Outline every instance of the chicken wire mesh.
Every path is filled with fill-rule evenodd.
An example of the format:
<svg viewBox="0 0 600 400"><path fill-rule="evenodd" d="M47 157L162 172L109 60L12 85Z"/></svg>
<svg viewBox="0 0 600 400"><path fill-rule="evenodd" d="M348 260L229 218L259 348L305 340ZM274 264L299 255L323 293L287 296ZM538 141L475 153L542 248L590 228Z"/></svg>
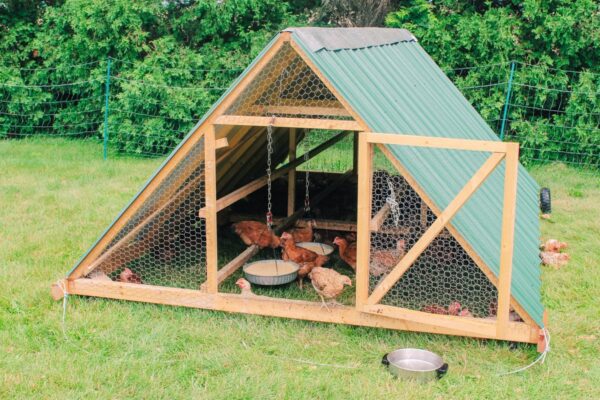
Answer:
<svg viewBox="0 0 600 400"><path fill-rule="evenodd" d="M331 92L296 52L289 43L286 43L231 106L227 110L226 114L252 116L268 116L306 118L351 119L351 117Z"/></svg>
<svg viewBox="0 0 600 400"><path fill-rule="evenodd" d="M163 286L197 289L206 280L205 229L205 220L199 217L199 211L205 201L204 181L203 140L201 139L158 186L142 206L113 239L97 260L92 264L93 270L88 274L88 278Z"/></svg>
<svg viewBox="0 0 600 400"><path fill-rule="evenodd" d="M448 230L444 228L426 248L400 279L381 300L381 304L438 314L485 318L496 316L497 292L495 287ZM371 225L369 278L371 291L382 281L421 237L435 220L436 216L409 184L377 149L374 158L376 167L372 175L372 219L380 222Z"/></svg>

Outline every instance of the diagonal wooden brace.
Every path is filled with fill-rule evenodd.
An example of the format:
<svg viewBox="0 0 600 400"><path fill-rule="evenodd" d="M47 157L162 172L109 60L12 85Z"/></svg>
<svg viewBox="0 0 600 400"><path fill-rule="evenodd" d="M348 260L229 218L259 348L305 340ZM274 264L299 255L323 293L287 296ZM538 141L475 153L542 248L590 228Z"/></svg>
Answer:
<svg viewBox="0 0 600 400"><path fill-rule="evenodd" d="M493 153L473 176L421 237L412 247L393 269L378 285L373 291L367 300L367 304L373 305L378 303L396 283L417 259L421 254L446 226L471 196L475 192L501 161L505 155L504 153Z"/></svg>

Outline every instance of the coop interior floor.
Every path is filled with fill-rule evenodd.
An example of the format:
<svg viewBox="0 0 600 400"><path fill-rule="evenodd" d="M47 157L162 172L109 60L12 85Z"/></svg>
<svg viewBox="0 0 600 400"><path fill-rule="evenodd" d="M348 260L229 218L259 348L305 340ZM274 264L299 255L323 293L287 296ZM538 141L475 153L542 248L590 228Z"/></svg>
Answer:
<svg viewBox="0 0 600 400"><path fill-rule="evenodd" d="M321 302L320 298L313 288L308 277L304 279L303 289L300 289L296 281L284 285L268 287L264 286L253 285L252 289L255 294L278 298L294 299ZM246 247L235 234L230 233L230 229L221 229L218 242L219 248L219 267L222 267L242 252ZM334 269L340 273L349 276L354 282L355 278L354 271L337 256L337 251L330 256L330 260L325 266ZM239 293L240 289L234 284L238 279L244 276L242 267L220 285L219 290L226 293ZM269 249L262 250L247 262L269 259L281 259L281 249ZM350 287L346 287L342 293L337 299L338 302L345 305L353 305L355 298L354 286Z"/></svg>

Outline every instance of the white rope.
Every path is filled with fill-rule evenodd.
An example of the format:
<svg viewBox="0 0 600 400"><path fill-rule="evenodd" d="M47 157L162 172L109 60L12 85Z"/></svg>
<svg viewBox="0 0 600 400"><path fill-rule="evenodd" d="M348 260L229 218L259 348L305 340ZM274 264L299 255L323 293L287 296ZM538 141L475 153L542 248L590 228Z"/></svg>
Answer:
<svg viewBox="0 0 600 400"><path fill-rule="evenodd" d="M62 280L58 282L58 286L63 292L63 303L62 324L62 331L64 336L66 337L66 315L68 298L69 294L63 280Z"/></svg>
<svg viewBox="0 0 600 400"><path fill-rule="evenodd" d="M276 359L295 362L304 364L317 366L328 367L348 369L355 369L360 367L358 366L354 366L335 364L331 364L315 362L308 360L284 357L280 356L270 355L270 357L276 358Z"/></svg>
<svg viewBox="0 0 600 400"><path fill-rule="evenodd" d="M392 212L392 216L394 221L394 226L398 227L400 220L400 215L399 204L397 200L396 201L396 196L394 191L394 187L390 179L388 177L387 182L390 194L386 199L386 203L390 205L390 208Z"/></svg>
<svg viewBox="0 0 600 400"><path fill-rule="evenodd" d="M544 339L546 343L546 346L543 352L531 363L521 368L511 371L503 373L498 374L497 376L504 376L518 373L526 370L532 367L539 362L541 364L543 364L550 350L550 335L547 329L543 328Z"/></svg>

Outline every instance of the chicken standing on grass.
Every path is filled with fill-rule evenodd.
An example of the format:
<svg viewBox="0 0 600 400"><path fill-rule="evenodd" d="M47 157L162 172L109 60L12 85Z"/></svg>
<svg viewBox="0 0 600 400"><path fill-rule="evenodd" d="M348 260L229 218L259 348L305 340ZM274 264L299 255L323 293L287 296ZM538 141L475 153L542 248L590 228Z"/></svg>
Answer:
<svg viewBox="0 0 600 400"><path fill-rule="evenodd" d="M310 250L297 246L296 245L291 234L286 232L281 235L282 258L285 261L292 261L301 264L309 262L313 262L317 266L322 266L330 259L326 256L318 254Z"/></svg>
<svg viewBox="0 0 600 400"><path fill-rule="evenodd" d="M544 244L540 246L541 251L540 253L540 257L542 264L559 268L567 264L570 258L570 257L567 253L563 253L562 250L568 247L567 243L559 241L555 239L548 239Z"/></svg>
<svg viewBox="0 0 600 400"><path fill-rule="evenodd" d="M560 252L568 247L568 244L565 242L561 242L555 239L549 239L541 246L540 246L542 251L547 252L553 252L557 253Z"/></svg>
<svg viewBox="0 0 600 400"><path fill-rule="evenodd" d="M247 246L256 245L260 248L268 248L266 247L277 248L280 244L280 238L278 237L263 223L255 221L242 221L232 225L233 230L242 240Z"/></svg>
<svg viewBox="0 0 600 400"><path fill-rule="evenodd" d="M352 286L352 280L347 276L343 275L332 269L320 267L315 267L309 274L313 287L320 297L324 307L328 308L325 299L332 300L333 304L338 304L335 299L341 294L345 286Z"/></svg>
<svg viewBox="0 0 600 400"><path fill-rule="evenodd" d="M256 296L252 291L250 282L243 278L239 278L235 283L241 290L241 295L244 296L250 297L251 296Z"/></svg>
<svg viewBox="0 0 600 400"><path fill-rule="evenodd" d="M357 252L356 242L349 242L345 239L340 237L335 237L333 243L338 246L339 253L339 257L345 262L354 270L356 270L356 266Z"/></svg>

